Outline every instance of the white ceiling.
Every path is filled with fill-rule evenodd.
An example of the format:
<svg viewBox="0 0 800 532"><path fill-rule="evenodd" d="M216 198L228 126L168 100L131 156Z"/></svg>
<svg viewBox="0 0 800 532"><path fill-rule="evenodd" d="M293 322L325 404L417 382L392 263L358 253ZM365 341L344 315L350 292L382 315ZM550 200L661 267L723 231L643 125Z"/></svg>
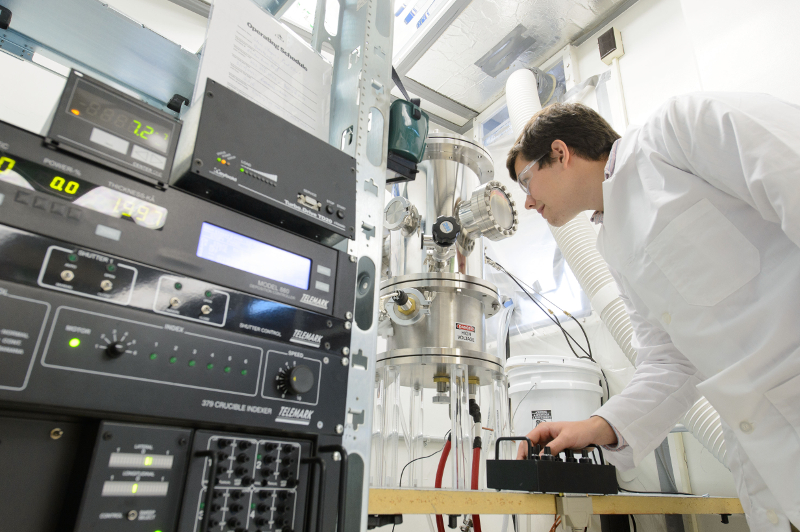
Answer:
<svg viewBox="0 0 800 532"><path fill-rule="evenodd" d="M538 66L586 30L592 27L624 1L620 0L473 0L470 4L406 74L411 79L475 111L481 112L502 95L507 77L516 69L528 66ZM521 23L526 29L524 35L535 39L533 45L519 56L507 70L492 78L474 64Z"/></svg>

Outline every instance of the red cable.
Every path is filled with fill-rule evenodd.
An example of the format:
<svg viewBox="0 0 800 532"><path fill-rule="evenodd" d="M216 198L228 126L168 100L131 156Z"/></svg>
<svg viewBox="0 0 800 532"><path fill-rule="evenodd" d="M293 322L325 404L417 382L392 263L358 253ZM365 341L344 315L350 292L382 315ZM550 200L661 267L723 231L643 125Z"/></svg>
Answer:
<svg viewBox="0 0 800 532"><path fill-rule="evenodd" d="M479 447L474 447L473 450L472 469L471 484L471 490L478 490L479 478L480 456L481 448ZM474 532L481 532L480 516L476 514L473 514L473 522Z"/></svg>
<svg viewBox="0 0 800 532"><path fill-rule="evenodd" d="M445 465L448 458L451 447L451 442L449 438L445 444L439 462L435 479L435 488L441 488ZM444 527L443 519L442 515L436 515L436 519L438 532L445 532Z"/></svg>

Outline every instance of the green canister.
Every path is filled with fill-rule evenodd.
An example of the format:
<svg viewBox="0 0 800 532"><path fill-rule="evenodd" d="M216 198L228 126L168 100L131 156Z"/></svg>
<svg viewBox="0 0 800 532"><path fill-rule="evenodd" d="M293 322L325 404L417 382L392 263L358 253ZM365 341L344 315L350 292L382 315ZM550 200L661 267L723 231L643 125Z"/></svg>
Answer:
<svg viewBox="0 0 800 532"><path fill-rule="evenodd" d="M425 150L428 131L429 118L427 114L414 104L406 100L398 99L391 104L390 113L388 148L389 151L415 163L421 162ZM415 119L416 110L420 117Z"/></svg>

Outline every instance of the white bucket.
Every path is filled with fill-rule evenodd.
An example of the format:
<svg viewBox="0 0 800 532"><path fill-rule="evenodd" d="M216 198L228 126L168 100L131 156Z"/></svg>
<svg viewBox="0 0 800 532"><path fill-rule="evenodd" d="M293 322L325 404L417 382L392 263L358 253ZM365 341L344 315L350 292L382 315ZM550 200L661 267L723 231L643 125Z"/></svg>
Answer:
<svg viewBox="0 0 800 532"><path fill-rule="evenodd" d="M586 359L569 358L552 355L511 356L506 362L505 369L508 378L513 420L514 435L524 436L540 423L546 421L577 421L589 418L601 405L603 390L601 385L602 375L598 365Z"/></svg>

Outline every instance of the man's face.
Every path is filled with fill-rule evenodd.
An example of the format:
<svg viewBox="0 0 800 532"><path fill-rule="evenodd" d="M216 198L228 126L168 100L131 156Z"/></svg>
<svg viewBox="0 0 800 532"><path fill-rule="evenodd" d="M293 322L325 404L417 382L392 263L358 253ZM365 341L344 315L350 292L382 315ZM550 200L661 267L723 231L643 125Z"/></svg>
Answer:
<svg viewBox="0 0 800 532"><path fill-rule="evenodd" d="M578 182L577 178L576 157L570 153L565 144L556 140L551 157L556 159L548 166L542 167L538 161L526 171L523 170L532 162L519 155L515 163L515 173L522 184L528 183L528 194L525 201L525 208L529 210L536 210L544 217L547 222L556 227L561 227L579 213L581 209L576 200L579 195L575 187ZM555 146L558 142L562 146Z"/></svg>

